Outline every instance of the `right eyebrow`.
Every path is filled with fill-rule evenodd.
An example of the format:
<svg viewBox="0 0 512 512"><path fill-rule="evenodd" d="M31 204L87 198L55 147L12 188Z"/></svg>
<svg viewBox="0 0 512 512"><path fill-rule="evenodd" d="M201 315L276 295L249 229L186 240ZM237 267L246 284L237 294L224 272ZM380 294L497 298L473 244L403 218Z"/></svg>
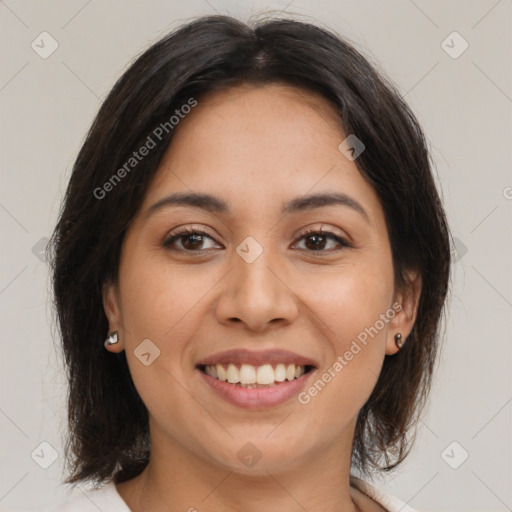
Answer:
<svg viewBox="0 0 512 512"><path fill-rule="evenodd" d="M180 206L187 206L204 209L205 210L214 213L229 213L229 207L224 201L208 194L180 192L177 192L161 199L151 206L146 212L145 216L148 217L163 208L177 205Z"/></svg>

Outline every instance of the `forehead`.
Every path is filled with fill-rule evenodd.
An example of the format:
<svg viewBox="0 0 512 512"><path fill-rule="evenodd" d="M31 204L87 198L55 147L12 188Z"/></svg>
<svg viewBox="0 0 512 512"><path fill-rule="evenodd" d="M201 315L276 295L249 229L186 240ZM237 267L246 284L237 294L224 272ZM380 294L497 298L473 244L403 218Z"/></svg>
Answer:
<svg viewBox="0 0 512 512"><path fill-rule="evenodd" d="M245 210L246 214L252 205L256 213L280 208L288 200L306 194L335 191L347 194L366 204L366 210L379 209L379 200L374 190L361 175L355 163L347 159L338 148L346 136L335 108L328 100L317 94L280 84L260 86L245 85L209 94L200 99L196 107L180 121L155 177L147 192L145 204L153 203L166 195L176 192L208 193L222 198L236 210Z"/></svg>

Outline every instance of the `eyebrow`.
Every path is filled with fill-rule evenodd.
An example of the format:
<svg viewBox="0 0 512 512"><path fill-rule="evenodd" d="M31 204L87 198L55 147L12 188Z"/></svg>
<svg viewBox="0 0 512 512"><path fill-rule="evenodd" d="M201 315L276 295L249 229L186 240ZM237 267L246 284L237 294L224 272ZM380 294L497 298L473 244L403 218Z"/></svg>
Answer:
<svg viewBox="0 0 512 512"><path fill-rule="evenodd" d="M334 205L346 206L354 210L364 217L367 223L370 223L369 215L360 203L351 197L343 193L319 193L296 198L286 203L282 209L282 214L287 215L298 212ZM176 192L159 200L150 207L148 209L145 216L149 217L157 211L167 207L176 206L185 206L202 209L209 212L223 214L230 214L230 210L228 204L221 199L208 194L200 193Z"/></svg>

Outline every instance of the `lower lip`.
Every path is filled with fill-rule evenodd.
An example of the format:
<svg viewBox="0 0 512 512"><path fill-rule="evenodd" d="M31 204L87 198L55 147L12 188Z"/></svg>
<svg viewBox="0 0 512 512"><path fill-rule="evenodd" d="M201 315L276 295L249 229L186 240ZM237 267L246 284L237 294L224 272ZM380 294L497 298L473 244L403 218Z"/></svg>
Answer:
<svg viewBox="0 0 512 512"><path fill-rule="evenodd" d="M275 406L283 403L289 400L300 392L309 378L316 370L312 370L300 377L291 381L285 381L274 386L266 388L245 388L233 385L229 383L212 377L197 369L206 383L219 395L227 401L236 406L248 409L257 409Z"/></svg>

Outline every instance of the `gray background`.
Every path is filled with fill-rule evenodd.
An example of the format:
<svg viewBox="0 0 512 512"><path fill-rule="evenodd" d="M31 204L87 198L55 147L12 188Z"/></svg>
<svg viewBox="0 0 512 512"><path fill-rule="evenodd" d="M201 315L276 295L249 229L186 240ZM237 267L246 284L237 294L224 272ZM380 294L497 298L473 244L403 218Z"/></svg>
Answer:
<svg viewBox="0 0 512 512"><path fill-rule="evenodd" d="M65 384L52 326L48 269L39 252L52 230L73 161L101 101L133 57L188 17L218 12L243 17L269 9L314 18L347 37L396 82L422 123L430 143L458 257L442 356L428 411L421 422L415 449L401 469L376 483L421 511L512 511L511 438L512 393L511 378L511 218L512 200L511 151L511 0L453 1L324 1L238 2L233 0L143 1L6 1L0 1L1 51L2 62L0 79L2 182L0 193L0 225L3 238L0 281L1 331L1 394L0 413L1 445L0 510L4 511L45 510L68 497L62 479L62 436L65 430ZM49 37L39 35L45 30L59 43L56 52L44 59L30 45L39 44L39 52L51 49ZM449 56L463 49L463 41L450 33L457 31L470 46L456 58Z"/></svg>

